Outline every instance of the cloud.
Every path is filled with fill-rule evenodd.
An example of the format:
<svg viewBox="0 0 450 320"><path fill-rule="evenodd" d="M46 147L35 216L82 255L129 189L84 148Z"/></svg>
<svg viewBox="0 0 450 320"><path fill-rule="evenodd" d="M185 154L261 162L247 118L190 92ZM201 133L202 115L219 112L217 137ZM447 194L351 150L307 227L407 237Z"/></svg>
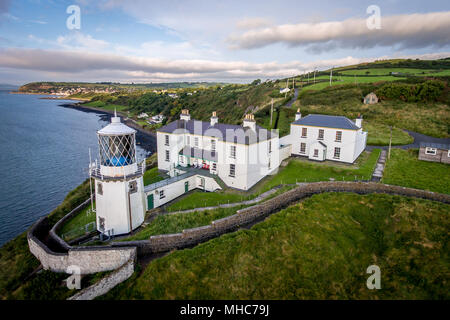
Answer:
<svg viewBox="0 0 450 320"><path fill-rule="evenodd" d="M239 20L236 24L236 28L246 30L250 29L254 29L271 26L272 22L267 19L263 18L259 18L258 17L254 18L246 18Z"/></svg>
<svg viewBox="0 0 450 320"><path fill-rule="evenodd" d="M13 48L0 49L0 68L11 70L24 70L38 72L53 79L70 78L75 80L94 81L190 81L198 80L233 81L243 82L258 78L277 78L297 75L315 69L326 69L333 66L341 66L373 61L380 58L362 58L348 57L337 59L323 60L305 63L298 61L293 61L285 63L272 62L260 63L253 63L241 61L223 61L184 59L178 60L161 59L91 52ZM403 56L409 58L440 58L450 56L449 52L424 56L426 55Z"/></svg>
<svg viewBox="0 0 450 320"><path fill-rule="evenodd" d="M337 21L314 23L286 24L249 31L243 33L230 35L227 40L231 48L238 49L251 49L264 47L276 43L283 43L291 47L300 46L306 46L309 51L316 53L337 48L372 48L378 46L396 46L402 49L433 47L439 48L450 45L450 11L421 14L410 14L381 17L381 29L368 29L365 19L349 19L342 21Z"/></svg>
<svg viewBox="0 0 450 320"><path fill-rule="evenodd" d="M107 48L110 44L106 41L98 39L94 39L92 36L84 34L80 32L74 32L68 34L64 36L59 36L56 41L59 46L66 49L86 49L96 51L101 50Z"/></svg>

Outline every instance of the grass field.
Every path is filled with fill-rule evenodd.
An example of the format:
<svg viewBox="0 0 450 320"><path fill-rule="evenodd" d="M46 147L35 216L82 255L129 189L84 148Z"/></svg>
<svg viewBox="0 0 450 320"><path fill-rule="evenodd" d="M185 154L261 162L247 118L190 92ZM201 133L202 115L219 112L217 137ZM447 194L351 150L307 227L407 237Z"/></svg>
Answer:
<svg viewBox="0 0 450 320"><path fill-rule="evenodd" d="M357 84L366 83L372 83L384 81L391 81L402 80L406 78L401 77L387 76L365 77L343 76L336 76L332 82L332 86L330 87L346 84L351 84L355 83L355 79ZM301 88L300 92L311 90L321 90L330 86L329 81L324 81L326 82L321 82L307 86ZM316 78L316 80L326 79L328 76L320 76L322 77Z"/></svg>
<svg viewBox="0 0 450 320"><path fill-rule="evenodd" d="M427 69L405 68L370 68L366 69L358 69L339 71L345 75L364 75L377 76L381 76L385 75L386 76L391 75L391 72L397 72L403 74L420 75L418 76L432 75L436 74L439 70Z"/></svg>
<svg viewBox="0 0 450 320"><path fill-rule="evenodd" d="M91 205L89 205L82 210L76 215L66 223L63 225L58 234L59 236L63 236L64 241L69 241L77 238L84 235L85 231L84 226L88 224L96 221L96 214L91 209ZM93 231L92 229L89 231ZM95 202L94 207L95 209Z"/></svg>
<svg viewBox="0 0 450 320"><path fill-rule="evenodd" d="M390 130L389 126L381 123L373 122L363 121L363 130L368 132L367 145L376 145L378 146L389 145L390 137ZM392 145L402 145L409 144L414 142L414 138L404 131L398 128L392 127Z"/></svg>
<svg viewBox="0 0 450 320"><path fill-rule="evenodd" d="M144 186L149 185L154 183L165 179L169 177L159 172L157 167L155 167L148 170L144 173L144 178L143 176L144 182Z"/></svg>
<svg viewBox="0 0 450 320"><path fill-rule="evenodd" d="M113 104L106 103L102 101L94 101L92 102L88 102L83 104L83 106L93 107L97 108L101 108L109 111L113 111L115 110L120 111L124 111L128 108L126 106Z"/></svg>
<svg viewBox="0 0 450 320"><path fill-rule="evenodd" d="M197 191L188 194L171 205L166 209L169 211L177 211L217 205L226 203L238 202L254 198L261 193L271 189L276 186L284 184L294 184L298 182L306 182L329 181L331 178L336 180L355 181L355 175L358 180L362 179L366 180L370 179L372 173L381 150L376 149L371 152L363 152L354 165L350 165L329 161L323 163L310 161L305 159L295 158L290 159L288 165L284 167L280 167L279 171L276 175L267 177L261 181L248 192L241 192L229 189L213 193Z"/></svg>
<svg viewBox="0 0 450 320"><path fill-rule="evenodd" d="M271 216L263 222L248 230L242 230L211 240L192 249L179 250L152 262L141 272L116 287L101 299L449 299L448 282L448 268L449 252L446 245L449 241L450 215L450 206L430 201L378 194L362 195L343 193L327 193L314 196ZM368 290L366 286L366 268L374 264L381 268L381 290Z"/></svg>
<svg viewBox="0 0 450 320"><path fill-rule="evenodd" d="M418 149L410 150L392 149L391 154L391 158L387 162L384 172L382 182L388 184L399 185L414 188L450 194L450 166L446 164L418 160Z"/></svg>
<svg viewBox="0 0 450 320"><path fill-rule="evenodd" d="M173 215L162 215L157 217L147 226L134 235L121 240L121 241L142 240L148 239L150 236L154 235L176 233L182 232L185 229L198 227L211 224L210 223L214 220L220 219L237 213L235 212L245 206L236 206L238 207L226 208L221 208L197 212L172 214Z"/></svg>

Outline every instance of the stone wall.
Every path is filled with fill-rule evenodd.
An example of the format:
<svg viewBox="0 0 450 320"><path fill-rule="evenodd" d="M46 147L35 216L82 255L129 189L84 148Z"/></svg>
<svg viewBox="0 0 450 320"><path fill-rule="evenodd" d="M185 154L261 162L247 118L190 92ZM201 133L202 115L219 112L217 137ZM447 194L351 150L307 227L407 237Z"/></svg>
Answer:
<svg viewBox="0 0 450 320"><path fill-rule="evenodd" d="M134 272L134 260L130 260L119 268L96 283L80 291L76 294L67 300L92 300L99 296L106 294L106 293L117 285L131 277Z"/></svg>
<svg viewBox="0 0 450 320"><path fill-rule="evenodd" d="M138 248L138 254L143 255L161 252L188 247L192 246L236 229L263 219L272 213L276 212L302 199L318 193L327 192L352 192L360 194L379 193L383 193L427 199L446 203L450 203L450 195L436 193L427 191L370 182L320 182L314 183L303 184L276 197L257 205L239 210L234 215L213 221L210 225L186 230L181 233L152 236L147 240L111 243L113 247L125 247L134 246Z"/></svg>
<svg viewBox="0 0 450 320"><path fill-rule="evenodd" d="M130 260L135 261L137 252L135 247L115 248L110 246L86 247L69 247L69 250L65 252L56 252L51 249L45 241L48 241L46 233L48 222L47 217L39 219L32 227L28 233L27 238L30 251L41 263L44 269L56 272L66 272L68 267L74 265L79 267L82 274L88 274L106 271L114 270L120 267Z"/></svg>

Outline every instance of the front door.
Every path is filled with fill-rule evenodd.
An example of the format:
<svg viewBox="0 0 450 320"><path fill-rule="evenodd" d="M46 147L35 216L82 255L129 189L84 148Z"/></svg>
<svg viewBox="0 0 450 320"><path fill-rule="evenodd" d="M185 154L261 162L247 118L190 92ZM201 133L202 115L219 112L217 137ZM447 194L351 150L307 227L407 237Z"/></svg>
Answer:
<svg viewBox="0 0 450 320"><path fill-rule="evenodd" d="M147 196L148 211L149 210L150 210L154 208L154 203L153 194L151 194Z"/></svg>
<svg viewBox="0 0 450 320"><path fill-rule="evenodd" d="M186 181L185 184L185 192L186 194L189 190L189 181Z"/></svg>

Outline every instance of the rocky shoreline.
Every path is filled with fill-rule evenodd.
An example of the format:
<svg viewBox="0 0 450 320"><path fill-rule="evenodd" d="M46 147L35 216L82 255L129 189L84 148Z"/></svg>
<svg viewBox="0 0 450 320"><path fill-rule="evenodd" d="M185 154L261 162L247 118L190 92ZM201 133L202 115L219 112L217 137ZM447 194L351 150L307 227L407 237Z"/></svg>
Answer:
<svg viewBox="0 0 450 320"><path fill-rule="evenodd" d="M127 126L131 127L137 131L136 136L136 143L141 147L147 151L152 153L156 152L156 133L151 132L144 129L137 124L132 120L127 118L123 113L117 112L118 115L121 116L122 120ZM76 109L84 112L88 112L100 114L103 120L109 120L110 116L115 113L112 111L106 110L99 108L84 106L78 103L65 103L58 105L62 107Z"/></svg>

